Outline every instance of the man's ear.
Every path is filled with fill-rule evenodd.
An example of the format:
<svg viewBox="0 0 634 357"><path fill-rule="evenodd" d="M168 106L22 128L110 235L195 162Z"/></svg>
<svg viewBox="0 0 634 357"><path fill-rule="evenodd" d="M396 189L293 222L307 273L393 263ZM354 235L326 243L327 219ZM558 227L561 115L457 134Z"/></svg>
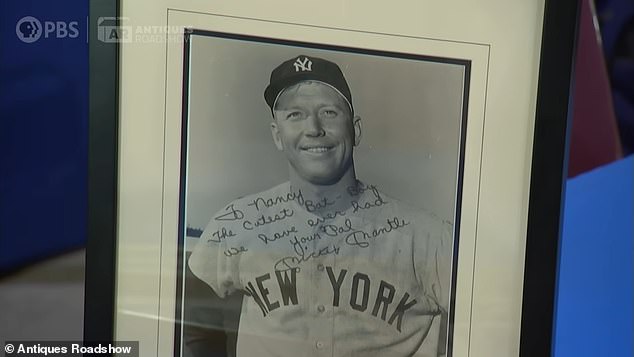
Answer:
<svg viewBox="0 0 634 357"><path fill-rule="evenodd" d="M362 129L361 118L360 116L356 116L354 117L353 118L354 138L354 146L358 146L361 140Z"/></svg>
<svg viewBox="0 0 634 357"><path fill-rule="evenodd" d="M273 120L270 125L272 137L275 144L279 151L283 151L283 145L282 141L280 137L279 129L275 120L277 119L273 118Z"/></svg>

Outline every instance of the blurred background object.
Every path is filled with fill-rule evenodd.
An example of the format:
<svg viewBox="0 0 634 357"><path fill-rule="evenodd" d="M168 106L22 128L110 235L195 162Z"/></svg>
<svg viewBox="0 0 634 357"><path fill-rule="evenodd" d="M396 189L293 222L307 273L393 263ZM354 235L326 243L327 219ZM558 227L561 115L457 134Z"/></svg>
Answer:
<svg viewBox="0 0 634 357"><path fill-rule="evenodd" d="M82 340L83 334L84 271L85 263L84 259L85 255L83 250L78 250L32 264L3 278L0 282L0 343L9 340Z"/></svg>
<svg viewBox="0 0 634 357"><path fill-rule="evenodd" d="M569 163L568 170L569 177L573 177L600 166L611 162L620 158L622 154L621 142L614 113L610 88L610 83L601 46L600 33L596 24L591 0L582 0L576 54L573 108L573 117L570 139Z"/></svg>
<svg viewBox="0 0 634 357"><path fill-rule="evenodd" d="M631 155L634 151L634 0L597 0L596 4L598 21L612 90L613 101L624 155Z"/></svg>

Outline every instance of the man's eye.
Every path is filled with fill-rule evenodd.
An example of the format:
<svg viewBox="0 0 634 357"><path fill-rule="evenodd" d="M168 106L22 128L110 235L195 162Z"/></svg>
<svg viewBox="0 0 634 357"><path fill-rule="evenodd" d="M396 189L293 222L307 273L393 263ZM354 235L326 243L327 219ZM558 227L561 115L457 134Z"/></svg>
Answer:
<svg viewBox="0 0 634 357"><path fill-rule="evenodd" d="M327 110L323 110L322 115L327 118L333 118L337 116L338 114L338 112L334 110L326 109Z"/></svg>
<svg viewBox="0 0 634 357"><path fill-rule="evenodd" d="M302 113L298 111L294 111L287 114L287 119L292 119L290 120L297 119L301 119L302 117Z"/></svg>

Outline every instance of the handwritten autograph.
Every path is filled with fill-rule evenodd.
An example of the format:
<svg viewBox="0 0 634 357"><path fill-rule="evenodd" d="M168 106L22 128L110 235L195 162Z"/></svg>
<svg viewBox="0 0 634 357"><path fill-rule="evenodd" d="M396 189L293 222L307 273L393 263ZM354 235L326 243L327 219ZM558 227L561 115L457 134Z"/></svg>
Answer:
<svg viewBox="0 0 634 357"><path fill-rule="evenodd" d="M330 246L323 247L313 251L308 251L307 247L303 247L298 243L296 250L297 256L288 256L281 259L277 261L274 265L274 269L277 271L281 271L294 270L298 272L300 271L300 265L312 259L327 255L339 255L340 248L334 245Z"/></svg>
<svg viewBox="0 0 634 357"><path fill-rule="evenodd" d="M224 255L228 257L230 257L235 256L248 251L248 249L243 246L239 246L241 247L231 247L224 251Z"/></svg>
<svg viewBox="0 0 634 357"><path fill-rule="evenodd" d="M293 216L295 212L289 208L283 208L279 213L272 215L266 215L262 214L255 222L248 220L244 220L242 224L243 228L247 230L252 230L255 228L277 222Z"/></svg>
<svg viewBox="0 0 634 357"><path fill-rule="evenodd" d="M212 233L211 236L207 241L207 242L211 242L220 243L221 241L227 239L225 238L235 237L236 235L233 231L224 227L223 227L218 230Z"/></svg>
<svg viewBox="0 0 634 357"><path fill-rule="evenodd" d="M293 226L289 229L287 229L280 232L276 232L274 233L272 238L270 238L264 233L262 233L258 234L258 238L266 244L270 243L268 242L273 242L280 239L287 237L291 235L291 233L298 233L298 232L295 226Z"/></svg>
<svg viewBox="0 0 634 357"><path fill-rule="evenodd" d="M239 220L244 218L244 214L241 210L237 209L234 208L234 204L231 204L225 208L226 213L225 213L214 218L215 220L226 221L232 221Z"/></svg>
<svg viewBox="0 0 634 357"><path fill-rule="evenodd" d="M369 240L391 232L397 229L401 228L410 224L410 223L398 217L394 217L393 219L387 219L387 226L375 228L369 233L362 230L357 230L347 235L345 241L348 245L355 246L362 248L366 248L371 244L367 241Z"/></svg>
<svg viewBox="0 0 634 357"><path fill-rule="evenodd" d="M301 231L295 225L272 232L262 229L268 225L278 225L289 218L295 216L295 211L287 206L280 207L279 211L272 213L262 213L258 216L245 218L245 212L231 203L214 219L218 221L240 221L242 228L247 231L256 231L258 239L264 244L269 244L282 240L289 242L293 249L294 255L284 257L275 262L274 266L276 271L299 270L302 264L313 259L328 255L338 255L341 247L336 244L328 244L327 246L315 247L315 242L326 238L342 236L345 244L352 247L365 248L369 247L372 241L393 231L411 224L404 219L399 217L387 218L384 225L370 230L359 227L354 227L350 218L345 218L342 224L326 223L340 217L347 217L345 211L332 211L323 213L320 217L311 217L305 222L308 227L317 229L312 234L304 235L298 235ZM269 198L257 197L246 204L258 211L295 201L309 212L318 211L336 203L326 198L315 201L305 199L301 191L296 191ZM347 188L348 193L358 199L350 201L352 209L346 212L355 212L376 209L388 203L374 185L365 185L360 184ZM208 237L209 242L219 243L223 241L236 236L235 228L220 227ZM228 257L233 257L248 251L244 246L227 248L223 254ZM368 199L362 200L360 196L366 193L370 193Z"/></svg>

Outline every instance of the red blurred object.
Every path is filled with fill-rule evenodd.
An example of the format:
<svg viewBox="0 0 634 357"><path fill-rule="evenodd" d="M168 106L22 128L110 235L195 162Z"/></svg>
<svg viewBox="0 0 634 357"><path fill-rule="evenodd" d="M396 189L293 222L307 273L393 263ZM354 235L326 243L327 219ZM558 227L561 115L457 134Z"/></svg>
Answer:
<svg viewBox="0 0 634 357"><path fill-rule="evenodd" d="M621 147L606 65L600 41L600 35L596 25L596 14L592 0L582 0L578 43L576 51L576 62L574 92L573 117L571 136L569 166L568 176L572 177L614 161L622 157Z"/></svg>

